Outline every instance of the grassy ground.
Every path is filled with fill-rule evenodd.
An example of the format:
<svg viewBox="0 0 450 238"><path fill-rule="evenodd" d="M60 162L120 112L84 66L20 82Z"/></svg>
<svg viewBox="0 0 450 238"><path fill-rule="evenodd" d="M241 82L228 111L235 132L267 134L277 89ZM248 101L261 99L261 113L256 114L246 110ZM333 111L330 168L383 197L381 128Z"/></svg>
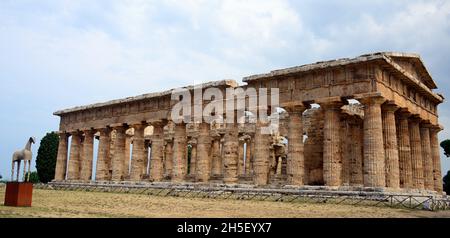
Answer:
<svg viewBox="0 0 450 238"><path fill-rule="evenodd" d="M433 212L402 209L326 204L300 203L293 203L254 201L222 200L167 197L158 197L145 195L92 192L62 191L45 190L35 189L33 193L33 207L27 208L7 207L0 204L0 217L183 217L281 217L399 217L450 217L450 211ZM0 185L0 194L1 204L3 203L5 188Z"/></svg>

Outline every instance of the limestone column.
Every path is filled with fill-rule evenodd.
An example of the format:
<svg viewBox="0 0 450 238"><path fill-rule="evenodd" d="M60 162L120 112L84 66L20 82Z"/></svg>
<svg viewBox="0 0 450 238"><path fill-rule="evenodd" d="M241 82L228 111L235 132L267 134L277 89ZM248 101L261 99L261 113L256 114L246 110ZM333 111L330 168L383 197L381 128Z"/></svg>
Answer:
<svg viewBox="0 0 450 238"><path fill-rule="evenodd" d="M362 122L360 118L356 116L350 117L349 123L350 137L349 141L351 141L352 145L350 148L350 156L349 160L350 174L350 185L363 186L363 150L362 143L363 139L362 132Z"/></svg>
<svg viewBox="0 0 450 238"><path fill-rule="evenodd" d="M423 163L422 154L422 149L419 124L421 119L417 117L414 117L409 120L410 143L411 149L412 170L413 188L418 189L424 189Z"/></svg>
<svg viewBox="0 0 450 238"><path fill-rule="evenodd" d="M262 132L262 127L266 127L269 125L266 123L264 123L258 120L256 124L256 131L255 131L253 151L254 151L253 158L253 177L255 185L264 185L268 184L269 174L269 169L270 147L269 149L270 141L270 135L264 134Z"/></svg>
<svg viewBox="0 0 450 238"><path fill-rule="evenodd" d="M422 150L422 160L424 172L424 188L431 191L434 190L433 166L433 159L431 155L430 133L430 130L431 124L427 123L421 123L420 126L420 134Z"/></svg>
<svg viewBox="0 0 450 238"><path fill-rule="evenodd" d="M398 149L399 156L400 186L402 188L412 188L413 181L412 176L412 164L411 155L409 127L409 123L408 118L410 117L410 113L402 109L397 112L397 127Z"/></svg>
<svg viewBox="0 0 450 238"><path fill-rule="evenodd" d="M303 112L308 108L302 104L298 104L296 105L291 105L285 107L289 115L288 122L288 145L287 166L286 170L287 174L287 183L293 185L304 185L304 170L305 166L304 155L303 132L303 127L302 116Z"/></svg>
<svg viewBox="0 0 450 238"><path fill-rule="evenodd" d="M166 141L165 149L164 150L165 154L164 165L164 177L167 178L171 178L172 173L173 157L173 140L171 139Z"/></svg>
<svg viewBox="0 0 450 238"><path fill-rule="evenodd" d="M246 142L245 161L245 172L244 170L245 175L250 175L251 165L251 145L250 140L247 140Z"/></svg>
<svg viewBox="0 0 450 238"><path fill-rule="evenodd" d="M133 144L133 139L132 135L131 135L126 132L125 133L126 137L125 142L125 156L123 162L124 163L123 168L123 179L130 179L131 163L131 155L130 157L131 151L131 144Z"/></svg>
<svg viewBox="0 0 450 238"><path fill-rule="evenodd" d="M218 137L214 137L212 143L212 159L213 161L212 165L211 172L213 176L220 176L222 173L222 160L220 148L220 136L216 136Z"/></svg>
<svg viewBox="0 0 450 238"><path fill-rule="evenodd" d="M244 145L245 141L243 139L239 139L238 156L238 176L242 176L245 175L245 171L244 156Z"/></svg>
<svg viewBox="0 0 450 238"><path fill-rule="evenodd" d="M134 131L132 151L131 150L132 155L131 160L131 165L130 180L133 181L141 181L143 177L144 166L147 166L144 164L145 158L145 146L144 131L147 125L148 124L135 124L134 126L133 124Z"/></svg>
<svg viewBox="0 0 450 238"><path fill-rule="evenodd" d="M65 180L66 176L67 158L68 160L67 152L68 154L68 138L67 133L63 132L59 133L59 140L57 158L55 170L55 176L54 180L57 181L61 181Z"/></svg>
<svg viewBox="0 0 450 238"><path fill-rule="evenodd" d="M320 105L324 110L324 129L323 166L323 172L324 182L326 186L341 186L341 174L342 168L341 164L340 143L340 118L341 108L344 104L339 100L328 100L330 101L321 102Z"/></svg>
<svg viewBox="0 0 450 238"><path fill-rule="evenodd" d="M223 181L228 184L237 183L238 179L238 152L239 144L238 129L237 124L235 119L233 123L226 123L226 129L224 137L224 144L223 151L224 149L223 164L224 168L223 175Z"/></svg>
<svg viewBox="0 0 450 238"><path fill-rule="evenodd" d="M351 151L350 151L353 146L353 141L347 140L351 137L348 120L349 121L351 117L352 116L346 113L341 113L340 118L341 127L341 131L340 135L341 135L340 141L341 145L341 152L340 150L341 158L341 165L342 169L341 172L341 185L345 186L349 186L350 182L350 155Z"/></svg>
<svg viewBox="0 0 450 238"><path fill-rule="evenodd" d="M173 164L172 171L172 182L183 182L185 178L186 172L186 150L187 146L186 137L186 124L182 122L175 125L174 133L173 152Z"/></svg>
<svg viewBox="0 0 450 238"><path fill-rule="evenodd" d="M109 169L110 171L110 161L109 163L110 157L110 146L111 142L110 133L111 131L109 127L105 128L103 128L99 129L100 136L99 139L98 151L97 155L96 176L96 180L99 181L106 181L111 179L110 176Z"/></svg>
<svg viewBox="0 0 450 238"><path fill-rule="evenodd" d="M163 162L164 150L164 128L165 124L162 122L156 122L152 124L154 128L153 130L152 141L151 153L150 170L150 180L153 181L158 182L162 180L164 176Z"/></svg>
<svg viewBox="0 0 450 238"><path fill-rule="evenodd" d="M399 108L395 104L385 103L382 107L383 138L385 153L385 158L386 186L392 188L396 189L400 187L399 168L399 158L398 151L397 136L395 118L395 111Z"/></svg>
<svg viewBox="0 0 450 238"><path fill-rule="evenodd" d="M81 166L81 180L85 181L90 181L92 178L93 158L93 155L94 133L92 130L86 130L84 131L83 152L83 158Z"/></svg>
<svg viewBox="0 0 450 238"><path fill-rule="evenodd" d="M210 178L211 170L211 139L209 133L210 129L210 125L207 123L201 123L199 126L199 133L197 143L197 156L196 177L196 181L201 182L208 182Z"/></svg>
<svg viewBox="0 0 450 238"><path fill-rule="evenodd" d="M430 139L431 155L433 163L433 174L434 186L434 190L438 192L442 192L443 190L443 184L441 172L441 166L440 155L438 138L438 134L442 129L441 127L437 125L438 126L432 126L430 129Z"/></svg>
<svg viewBox="0 0 450 238"><path fill-rule="evenodd" d="M381 97L367 97L360 100L360 101L364 106L363 138L364 178L364 187L386 187L385 170L385 155L383 143L383 130L382 121L381 104L386 100Z"/></svg>
<svg viewBox="0 0 450 238"><path fill-rule="evenodd" d="M77 131L72 133L71 143L70 150L70 155L69 159L68 172L67 179L70 180L79 180L80 178L80 166L81 168L80 159L80 151L81 137L80 132Z"/></svg>
<svg viewBox="0 0 450 238"><path fill-rule="evenodd" d="M192 139L191 141L190 139L191 151L189 166L189 175L191 175L196 176L197 164L198 153L197 152L197 141L196 139Z"/></svg>
<svg viewBox="0 0 450 238"><path fill-rule="evenodd" d="M126 133L125 133L127 128L124 126L118 126L113 128L116 132L116 135L114 145L114 154L112 160L112 180L115 181L120 181L124 179L124 161L126 157L126 149L125 151L126 143Z"/></svg>

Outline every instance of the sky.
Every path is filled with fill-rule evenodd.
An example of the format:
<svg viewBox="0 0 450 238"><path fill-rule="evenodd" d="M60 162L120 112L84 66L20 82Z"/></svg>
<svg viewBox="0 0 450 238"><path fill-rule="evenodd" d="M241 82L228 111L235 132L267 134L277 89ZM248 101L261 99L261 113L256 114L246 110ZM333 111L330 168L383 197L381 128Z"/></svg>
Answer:
<svg viewBox="0 0 450 238"><path fill-rule="evenodd" d="M12 154L15 150L22 149L30 136L36 136L38 144L33 145L34 161L40 141L46 132L58 130L59 118L51 114L56 110L163 90L204 82L225 79L234 79L241 83L242 77L267 72L271 70L338 58L350 58L371 52L392 51L419 53L438 86L437 92L450 97L450 86L448 79L450 72L450 1L380 0L367 1L269 0L145 0L73 0L0 0L0 174L9 180ZM440 141L450 137L450 106L445 102L439 106L440 122L446 129L439 134ZM444 175L450 168L450 161L442 153L441 157Z"/></svg>

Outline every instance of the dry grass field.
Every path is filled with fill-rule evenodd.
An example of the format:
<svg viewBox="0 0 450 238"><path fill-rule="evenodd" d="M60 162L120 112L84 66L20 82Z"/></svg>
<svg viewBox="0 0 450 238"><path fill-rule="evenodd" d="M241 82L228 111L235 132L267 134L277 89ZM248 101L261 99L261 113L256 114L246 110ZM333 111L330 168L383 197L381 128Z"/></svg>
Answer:
<svg viewBox="0 0 450 238"><path fill-rule="evenodd" d="M309 217L387 217L391 218L402 217L450 217L450 211L443 211L437 212L384 208L364 206L357 206L326 204L270 202L258 201L226 200L200 199L194 198L159 197L144 195L93 192L59 191L35 189L33 193L33 206L29 208L19 208L3 206L5 187L0 185L0 197L1 201L0 210L0 217L74 217L78 218L89 217L184 217L227 217L259 218Z"/></svg>

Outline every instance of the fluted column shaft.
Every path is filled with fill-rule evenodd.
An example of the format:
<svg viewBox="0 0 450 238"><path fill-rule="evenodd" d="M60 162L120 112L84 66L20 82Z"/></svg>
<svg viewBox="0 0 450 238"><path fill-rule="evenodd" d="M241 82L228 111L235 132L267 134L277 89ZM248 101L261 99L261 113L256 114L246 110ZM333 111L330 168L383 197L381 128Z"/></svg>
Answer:
<svg viewBox="0 0 450 238"><path fill-rule="evenodd" d="M96 174L96 180L101 181L109 180L111 179L110 168L110 151L111 139L110 134L111 130L108 128L101 128L103 129L99 129L100 134L99 141L97 157Z"/></svg>
<svg viewBox="0 0 450 238"><path fill-rule="evenodd" d="M163 163L164 149L164 124L162 123L153 123L153 130L151 150L150 173L150 179L151 181L155 181L157 182L162 180L164 175Z"/></svg>
<svg viewBox="0 0 450 238"><path fill-rule="evenodd" d="M125 164L124 162L127 157L125 148L126 146L126 133L125 135L126 128L122 126L118 127L115 127L116 135L114 145L114 154L112 160L112 180L115 181L120 181L124 179L124 170Z"/></svg>
<svg viewBox="0 0 450 238"><path fill-rule="evenodd" d="M196 181L201 182L208 182L210 178L211 172L211 139L209 133L210 129L210 125L207 123L201 123L199 127L199 134L197 142L197 156L196 177Z"/></svg>
<svg viewBox="0 0 450 238"><path fill-rule="evenodd" d="M244 145L245 141L243 140L239 140L238 155L238 175L241 176L245 175L245 168L244 157L245 157L244 153L245 153L244 149Z"/></svg>
<svg viewBox="0 0 450 238"><path fill-rule="evenodd" d="M222 160L220 148L220 137L216 138L214 138L212 142L212 165L211 172L213 176L218 176L222 174Z"/></svg>
<svg viewBox="0 0 450 238"><path fill-rule="evenodd" d="M420 132L422 151L422 160L424 172L424 188L427 190L434 190L433 166L433 159L431 155L430 133L430 124L422 123L424 124L420 124Z"/></svg>
<svg viewBox="0 0 450 238"><path fill-rule="evenodd" d="M59 133L59 140L57 158L55 170L55 181L61 181L65 180L66 175L66 171L68 156L67 157L68 149L68 138L67 133Z"/></svg>
<svg viewBox="0 0 450 238"><path fill-rule="evenodd" d="M254 152L253 163L253 177L255 185L265 185L268 183L269 169L270 148L269 147L269 135L261 133L261 128L269 125L258 121L256 124L256 129L254 139L254 144L252 152Z"/></svg>
<svg viewBox="0 0 450 238"><path fill-rule="evenodd" d="M384 98L378 97L368 97L360 100L364 105L364 121L363 125L364 129L363 135L364 141L363 147L364 165L364 186L369 187L385 187L386 183L385 178L385 155L383 143L383 132L382 121L381 104L385 101Z"/></svg>
<svg viewBox="0 0 450 238"><path fill-rule="evenodd" d="M412 170L413 188L418 189L424 189L424 176L422 153L422 149L420 133L420 126L419 128L420 118L411 118L409 122L410 142L411 150Z"/></svg>
<svg viewBox="0 0 450 238"><path fill-rule="evenodd" d="M350 148L350 157L349 161L350 173L350 185L363 186L363 162L362 131L362 126L361 119L354 117L350 118L349 123L350 136L352 144Z"/></svg>
<svg viewBox="0 0 450 238"><path fill-rule="evenodd" d="M92 178L93 158L93 153L94 137L93 139L94 134L92 130L87 130L83 133L85 134L83 144L83 158L81 166L81 180L86 181L90 181Z"/></svg>
<svg viewBox="0 0 450 238"><path fill-rule="evenodd" d="M80 148L81 140L81 136L79 132L73 132L72 135L70 149L70 155L69 159L68 172L67 179L70 180L79 180L80 178L80 170L81 166L80 161L80 155L81 153Z"/></svg>
<svg viewBox="0 0 450 238"><path fill-rule="evenodd" d="M224 149L223 164L224 168L223 175L223 179L224 183L236 183L238 180L238 151L239 145L238 128L236 122L232 123L226 123L226 131L224 137L224 144L223 151Z"/></svg>
<svg viewBox="0 0 450 238"><path fill-rule="evenodd" d="M395 118L395 111L399 108L393 104L384 104L382 107L383 138L385 153L385 158L386 186L392 188L396 189L400 187L399 168L399 158L398 151L397 136Z"/></svg>
<svg viewBox="0 0 450 238"><path fill-rule="evenodd" d="M246 148L245 167L245 172L244 170L245 175L249 175L250 174L251 166L251 144L250 140L247 140L246 143Z"/></svg>
<svg viewBox="0 0 450 238"><path fill-rule="evenodd" d="M285 108L289 114L288 131L288 152L286 168L287 176L287 183L293 185L304 185L304 167L305 169L304 160L303 128L302 113L308 108L303 105L297 105L293 106L289 106Z"/></svg>
<svg viewBox="0 0 450 238"><path fill-rule="evenodd" d="M324 182L326 186L341 186L341 171L342 173L340 146L340 118L341 108L343 104L339 101L330 101L332 102L320 103L321 106L324 110L324 136L323 159L323 172Z"/></svg>
<svg viewBox="0 0 450 238"><path fill-rule="evenodd" d="M175 124L174 140L173 145L173 153L172 182L183 182L185 178L187 161L186 154L187 143L186 134L186 124L182 123Z"/></svg>
<svg viewBox="0 0 450 238"><path fill-rule="evenodd" d="M135 124L134 126L133 124L134 131L132 151L131 165L130 180L133 181L141 181L143 177L143 170L145 158L145 146L144 133L145 127L148 125L144 124Z"/></svg>
<svg viewBox="0 0 450 238"><path fill-rule="evenodd" d="M434 186L434 190L438 192L442 192L443 190L443 184L441 170L440 152L439 149L438 134L439 132L442 128L439 126L435 126L430 129L430 139L431 155L433 163L433 174Z"/></svg>
<svg viewBox="0 0 450 238"><path fill-rule="evenodd" d="M173 165L173 142L174 141L170 140L168 142L167 140L164 150L165 154L164 163L164 177L169 178L171 178Z"/></svg>
<svg viewBox="0 0 450 238"><path fill-rule="evenodd" d="M197 149L198 151L197 145L198 147L197 140L192 140L190 146L191 144L191 152L189 166L189 174L194 176L194 177L196 176L197 166L197 160L198 156Z"/></svg>
<svg viewBox="0 0 450 238"><path fill-rule="evenodd" d="M400 188L412 188L413 183L412 174L412 168L411 151L410 142L409 123L408 119L410 114L406 112L398 112L397 115L397 131L399 160L399 164L400 176L399 175L400 183Z"/></svg>

